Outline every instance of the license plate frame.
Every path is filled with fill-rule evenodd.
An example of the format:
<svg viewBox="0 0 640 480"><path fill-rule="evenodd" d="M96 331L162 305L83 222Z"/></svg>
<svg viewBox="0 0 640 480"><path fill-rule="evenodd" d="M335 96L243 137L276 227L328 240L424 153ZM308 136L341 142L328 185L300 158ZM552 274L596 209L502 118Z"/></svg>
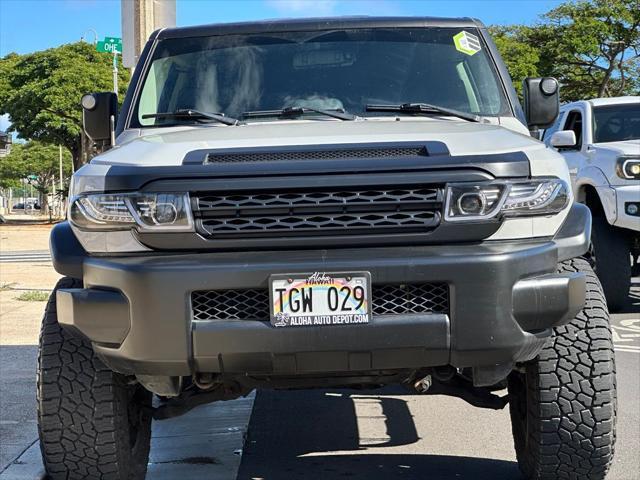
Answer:
<svg viewBox="0 0 640 480"><path fill-rule="evenodd" d="M372 302L371 273L364 270L356 272L323 272L280 274L269 275L269 284L270 322L272 326L280 328L287 327L300 327L305 326L324 327L344 325L366 325L372 321ZM328 312L330 295L332 304L336 306L336 294L339 308L336 312ZM298 295L298 309L305 311L292 311L291 305L296 305L292 300L292 295ZM358 308L360 292L356 287L361 287L364 294L364 304ZM309 295L300 292L303 287L311 292L311 301L309 302ZM337 293L328 291L333 287ZM351 293L343 289L346 285ZM292 292L292 288L297 288L298 292ZM312 312L307 311L310 303ZM301 296L305 296L304 303ZM286 305L283 310L282 303ZM345 308L350 306L351 310ZM281 292L284 287L285 291Z"/></svg>

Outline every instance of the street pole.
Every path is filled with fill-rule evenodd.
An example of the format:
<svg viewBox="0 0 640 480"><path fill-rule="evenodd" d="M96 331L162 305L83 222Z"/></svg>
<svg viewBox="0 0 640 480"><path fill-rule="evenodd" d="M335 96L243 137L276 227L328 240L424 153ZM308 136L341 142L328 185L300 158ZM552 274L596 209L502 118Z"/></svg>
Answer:
<svg viewBox="0 0 640 480"><path fill-rule="evenodd" d="M63 188L63 154L62 147L60 144L59 149L59 174L60 190L64 189Z"/></svg>
<svg viewBox="0 0 640 480"><path fill-rule="evenodd" d="M85 31L86 32L92 32L94 35L94 39L93 43L94 45L97 44L98 40L98 35L96 30L92 28L90 28ZM84 32L83 35L81 37L81 41L84 41L85 39Z"/></svg>
<svg viewBox="0 0 640 480"><path fill-rule="evenodd" d="M118 78L117 57L117 51L114 47L113 54L113 85L114 91L117 96L118 92Z"/></svg>

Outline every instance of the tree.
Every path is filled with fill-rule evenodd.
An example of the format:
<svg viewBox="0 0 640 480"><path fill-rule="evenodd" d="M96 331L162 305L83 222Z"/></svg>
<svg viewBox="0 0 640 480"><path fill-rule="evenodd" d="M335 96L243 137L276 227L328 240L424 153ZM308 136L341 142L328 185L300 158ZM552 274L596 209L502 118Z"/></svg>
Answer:
<svg viewBox="0 0 640 480"><path fill-rule="evenodd" d="M557 76L561 80L563 101L587 98L625 95L636 92L638 64L640 60L640 0L586 0L577 2L567 2L543 15L543 23L526 31L527 41L540 49L538 69L541 74Z"/></svg>
<svg viewBox="0 0 640 480"><path fill-rule="evenodd" d="M24 179L28 179L33 186L43 197L43 211L47 203L47 194L52 192L54 186L59 180L59 147L36 141L31 141L23 144L15 143L7 156L0 158L0 176L4 187L14 186ZM72 174L72 156L68 149L63 148L63 183Z"/></svg>
<svg viewBox="0 0 640 480"><path fill-rule="evenodd" d="M539 53L537 48L526 41L526 33L527 27L521 26L512 26L508 27L491 27L490 32L497 47L506 65L518 95L522 96L522 82L525 78L538 76Z"/></svg>
<svg viewBox="0 0 640 480"><path fill-rule="evenodd" d="M517 91L521 92L521 81L528 76L553 76L558 78L562 85L561 94L563 102L589 98L635 94L640 94L640 0L583 0L578 2L566 2L541 17L540 22L532 26L515 25L504 27L491 27L490 31L510 73Z"/></svg>
<svg viewBox="0 0 640 480"><path fill-rule="evenodd" d="M24 55L10 54L0 60L0 114L8 113L11 124L10 131L17 131L21 138L37 140L46 143L65 146L72 153L74 164L77 168L83 163L81 141L81 112L80 99L83 94L90 92L112 90L112 56L107 53L96 52L93 45L83 42L79 42ZM129 79L129 71L119 65L119 97L123 98Z"/></svg>

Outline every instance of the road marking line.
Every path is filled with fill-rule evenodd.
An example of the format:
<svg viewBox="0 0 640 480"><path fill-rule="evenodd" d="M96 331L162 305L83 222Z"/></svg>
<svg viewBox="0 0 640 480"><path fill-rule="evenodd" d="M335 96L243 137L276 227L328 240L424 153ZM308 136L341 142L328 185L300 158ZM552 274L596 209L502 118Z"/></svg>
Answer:
<svg viewBox="0 0 640 480"><path fill-rule="evenodd" d="M614 350L617 351L623 352L640 353L640 347L632 346L621 346L619 345L614 347Z"/></svg>

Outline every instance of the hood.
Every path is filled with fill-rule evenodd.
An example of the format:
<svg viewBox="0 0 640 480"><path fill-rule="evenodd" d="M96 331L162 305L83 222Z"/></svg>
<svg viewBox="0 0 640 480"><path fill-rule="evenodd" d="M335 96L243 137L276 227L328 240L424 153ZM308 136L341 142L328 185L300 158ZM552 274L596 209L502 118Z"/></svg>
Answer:
<svg viewBox="0 0 640 480"><path fill-rule="evenodd" d="M545 149L544 145L531 137L497 125L453 120L440 120L425 118L388 117L384 119L366 120L349 122L329 120L311 121L307 120L268 122L257 122L241 126L205 125L183 127L148 129L124 132L119 138L119 145L92 160L92 164L152 166L180 165L191 150L289 146L293 145L356 144L379 142L411 142L434 141L444 142L453 156L474 154L479 155Z"/></svg>
<svg viewBox="0 0 640 480"><path fill-rule="evenodd" d="M612 152L617 155L640 155L640 139L636 139L630 140L615 142L599 143L593 144L599 149L604 150L608 150Z"/></svg>

